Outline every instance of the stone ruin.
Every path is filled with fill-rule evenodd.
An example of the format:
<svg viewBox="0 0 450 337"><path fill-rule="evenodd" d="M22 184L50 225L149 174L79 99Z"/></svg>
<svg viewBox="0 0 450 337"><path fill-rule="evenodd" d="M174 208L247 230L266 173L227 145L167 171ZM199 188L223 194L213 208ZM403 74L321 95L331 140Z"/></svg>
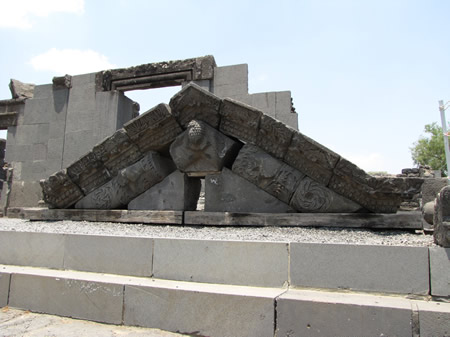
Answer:
<svg viewBox="0 0 450 337"><path fill-rule="evenodd" d="M49 85L23 86L19 81L11 82L13 99L0 102L0 125L9 128L5 160L9 163L8 188L2 192L3 208L46 205L50 208L160 210L195 211L203 180L206 212L266 213L396 213L401 203L420 192L423 179L415 177L372 177L352 163L298 131L297 117L289 91L248 94L247 65L217 67L213 56L150 64L83 75L56 77ZM139 105L123 95L128 90L156 88L181 84L182 88L167 104L162 103L139 116Z"/></svg>

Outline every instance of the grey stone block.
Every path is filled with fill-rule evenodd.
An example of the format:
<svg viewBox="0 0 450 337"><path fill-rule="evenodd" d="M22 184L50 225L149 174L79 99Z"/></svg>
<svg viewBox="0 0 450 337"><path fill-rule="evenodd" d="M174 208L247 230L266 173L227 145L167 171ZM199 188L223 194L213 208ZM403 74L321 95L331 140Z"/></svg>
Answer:
<svg viewBox="0 0 450 337"><path fill-rule="evenodd" d="M11 189L9 197L9 207L38 207L39 201L43 199L42 190L40 186L39 181L28 181L14 180L11 185Z"/></svg>
<svg viewBox="0 0 450 337"><path fill-rule="evenodd" d="M296 113L289 113L291 114L286 114L278 117L279 120L287 125L292 128L296 130L298 130L299 126L298 121L298 114Z"/></svg>
<svg viewBox="0 0 450 337"><path fill-rule="evenodd" d="M62 167L65 168L84 155L90 151L95 144L92 140L93 138L93 130L80 130L82 131L70 132L65 132L64 143L63 162Z"/></svg>
<svg viewBox="0 0 450 337"><path fill-rule="evenodd" d="M7 306L8 302L9 290L11 273L4 273L0 272L0 308Z"/></svg>
<svg viewBox="0 0 450 337"><path fill-rule="evenodd" d="M230 66L218 67L214 68L214 77L212 89L212 92L216 95L223 98L228 97L233 98L237 96L242 96L248 94L248 64L241 64L239 65L234 65Z"/></svg>
<svg viewBox="0 0 450 337"><path fill-rule="evenodd" d="M329 244L291 243L290 266L290 283L294 286L337 289L348 289L360 291L366 291L410 294L421 294L425 295L429 293L429 276L428 249L424 247L410 247L388 246Z"/></svg>
<svg viewBox="0 0 450 337"><path fill-rule="evenodd" d="M42 189L43 200L49 204L49 207L63 208L67 208L69 207L79 200L84 197L84 195L81 190L70 178L67 173L65 169L52 174L49 178L39 181Z"/></svg>
<svg viewBox="0 0 450 337"><path fill-rule="evenodd" d="M292 104L291 93L290 91L281 91L275 93L276 97L276 113L275 118L279 120L284 116L291 113Z"/></svg>
<svg viewBox="0 0 450 337"><path fill-rule="evenodd" d="M244 287L231 287L207 285L193 286L179 284L168 287L145 285L125 286L124 325L130 325L148 327L157 327L164 330L202 336L242 336L254 337L273 336L274 322L274 299L282 291L265 290L261 288L255 289Z"/></svg>
<svg viewBox="0 0 450 337"><path fill-rule="evenodd" d="M60 234L34 233L24 232L8 232L4 231L0 233L0 263L3 264L26 266L41 267L59 269L63 268L64 252L64 236Z"/></svg>
<svg viewBox="0 0 450 337"><path fill-rule="evenodd" d="M64 278L67 273L56 276L46 276L27 274L12 274L11 281L9 303L11 307L26 309L32 311L90 320L113 324L122 324L123 294L123 285L71 278Z"/></svg>
<svg viewBox="0 0 450 337"><path fill-rule="evenodd" d="M201 183L199 178L190 178L185 174L177 170L172 173L159 183L155 185L131 201L128 205L128 210L173 210L177 211L192 210L196 210L196 209L201 187Z"/></svg>
<svg viewBox="0 0 450 337"><path fill-rule="evenodd" d="M225 167L220 174L212 174L205 177L205 211L210 212L249 212L272 213L278 213L293 212L293 209L286 204L245 179L235 174Z"/></svg>
<svg viewBox="0 0 450 337"><path fill-rule="evenodd" d="M256 145L265 151L269 153L275 157L279 159L283 159L286 153L291 141L292 137L295 131L282 123L267 115L263 115L261 119L260 127L259 132L257 137L257 141Z"/></svg>
<svg viewBox="0 0 450 337"><path fill-rule="evenodd" d="M302 291L291 290L277 298L277 327L276 336L412 336L411 317L412 313L410 301L399 298L393 298L369 295L365 295L330 293L323 293L315 291Z"/></svg>
<svg viewBox="0 0 450 337"><path fill-rule="evenodd" d="M268 287L282 287L288 282L288 243L283 243L218 241L202 240L189 240L155 239L153 270L155 278L184 281Z"/></svg>
<svg viewBox="0 0 450 337"><path fill-rule="evenodd" d="M436 296L442 296L446 297L450 296L450 248L434 247L429 248L430 260L430 273L431 291L431 295Z"/></svg>
<svg viewBox="0 0 450 337"><path fill-rule="evenodd" d="M53 91L53 87L52 84L44 84L42 85L36 85L34 89L34 94L33 98L36 99L48 98L51 97Z"/></svg>
<svg viewBox="0 0 450 337"><path fill-rule="evenodd" d="M434 215L433 219L434 229L433 235L435 243L443 247L450 248L450 186L445 186L438 195L436 199Z"/></svg>
<svg viewBox="0 0 450 337"><path fill-rule="evenodd" d="M417 307L419 315L420 337L450 336L450 303L437 302L415 301L413 302Z"/></svg>
<svg viewBox="0 0 450 337"><path fill-rule="evenodd" d="M88 271L92 272L149 277L152 275L152 258L153 240L149 238L115 237L109 236L73 235L66 235L64 257L64 268L71 270Z"/></svg>

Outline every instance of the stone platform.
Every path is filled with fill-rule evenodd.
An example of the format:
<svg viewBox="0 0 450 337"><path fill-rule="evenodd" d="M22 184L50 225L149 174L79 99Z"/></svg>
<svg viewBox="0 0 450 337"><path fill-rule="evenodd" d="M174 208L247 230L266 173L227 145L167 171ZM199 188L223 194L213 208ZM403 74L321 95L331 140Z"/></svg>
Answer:
<svg viewBox="0 0 450 337"><path fill-rule="evenodd" d="M398 336L446 336L450 333L449 272L449 249L433 246L386 246L366 244L322 244L318 243L181 239L137 236L86 235L62 233L44 233L3 230L0 234L0 305L106 323L149 327L199 336L328 336L332 335L347 336L377 335Z"/></svg>

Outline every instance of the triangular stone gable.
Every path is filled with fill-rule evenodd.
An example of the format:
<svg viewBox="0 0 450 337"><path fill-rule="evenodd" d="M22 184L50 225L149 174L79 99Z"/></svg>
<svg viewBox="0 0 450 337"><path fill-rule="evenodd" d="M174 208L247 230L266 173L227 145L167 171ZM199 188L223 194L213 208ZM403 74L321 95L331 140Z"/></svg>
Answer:
<svg viewBox="0 0 450 337"><path fill-rule="evenodd" d="M403 197L417 193L420 188L420 180L405 178L374 178L352 163L301 133L252 107L228 98L222 99L194 84L188 84L171 99L169 105L160 104L125 124L123 128L96 146L87 154L65 169L54 174L41 182L45 201L52 207L60 208L83 207L86 199L109 199L104 190L113 195L125 193L127 202L131 200L130 191L124 192L125 186L136 182L126 180L136 178L136 167L145 170L145 165L151 167L158 179L149 177L134 193L136 197L155 184L161 181L176 169L193 177L204 177L210 174L217 175L226 167L232 171L227 171L227 180L231 176L230 172L246 180L262 191L271 195L287 206L283 209L293 209L298 212L358 212L395 213ZM135 164L143 160L147 163L143 166ZM127 207L123 201L119 207ZM220 209L220 203L213 208ZM118 207L119 203L115 203L113 207ZM110 185L116 188L105 188Z"/></svg>

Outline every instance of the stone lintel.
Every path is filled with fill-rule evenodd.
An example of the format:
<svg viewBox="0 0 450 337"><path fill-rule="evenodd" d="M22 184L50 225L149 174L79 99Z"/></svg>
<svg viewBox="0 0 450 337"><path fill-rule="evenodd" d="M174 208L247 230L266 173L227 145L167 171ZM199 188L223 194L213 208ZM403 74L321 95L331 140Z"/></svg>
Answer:
<svg viewBox="0 0 450 337"><path fill-rule="evenodd" d="M295 130L287 126L283 123L269 116L264 114L261 118L260 128L258 133L256 145L265 151L277 158L283 159L287 151L292 139Z"/></svg>
<svg viewBox="0 0 450 337"><path fill-rule="evenodd" d="M190 121L195 119L203 121L214 128L219 129L220 117L219 110L220 112L221 99L208 91L193 83L190 83L175 95L171 99L169 104L171 108L172 113L182 127L186 128Z"/></svg>
<svg viewBox="0 0 450 337"><path fill-rule="evenodd" d="M41 187L42 188L44 201L49 204L50 207L63 208L68 208L82 198L83 198L84 194L76 184L74 184L68 175L66 170L62 170L55 173L48 178L40 181Z"/></svg>

